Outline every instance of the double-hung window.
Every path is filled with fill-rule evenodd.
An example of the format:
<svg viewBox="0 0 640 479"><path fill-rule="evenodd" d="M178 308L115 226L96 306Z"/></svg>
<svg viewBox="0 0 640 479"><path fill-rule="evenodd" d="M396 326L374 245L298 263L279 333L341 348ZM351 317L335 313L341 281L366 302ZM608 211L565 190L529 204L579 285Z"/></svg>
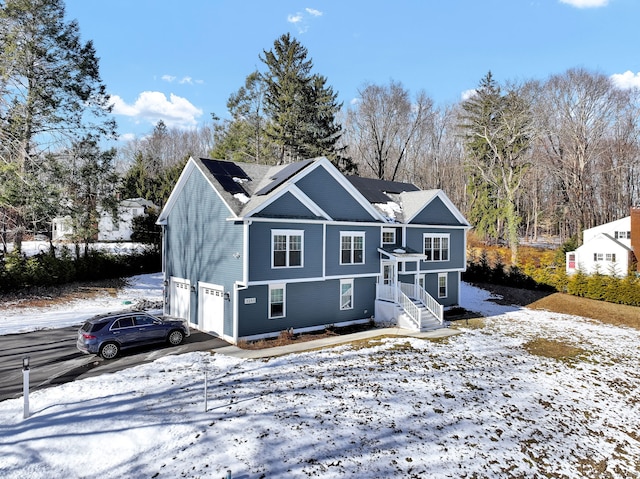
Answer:
<svg viewBox="0 0 640 479"><path fill-rule="evenodd" d="M438 298L443 298L447 297L448 294L447 287L448 278L447 273L439 273L438 276Z"/></svg>
<svg viewBox="0 0 640 479"><path fill-rule="evenodd" d="M269 318L280 318L285 316L285 286L281 284L275 284L269 286Z"/></svg>
<svg viewBox="0 0 640 479"><path fill-rule="evenodd" d="M364 248L365 232L341 232L340 235L341 254L340 259L340 264L364 264Z"/></svg>
<svg viewBox="0 0 640 479"><path fill-rule="evenodd" d="M388 244L395 244L396 242L396 230L393 228L383 228L382 233L382 243L383 245Z"/></svg>
<svg viewBox="0 0 640 479"><path fill-rule="evenodd" d="M353 279L345 279L340 281L340 310L348 310L353 309Z"/></svg>
<svg viewBox="0 0 640 479"><path fill-rule="evenodd" d="M303 246L304 232L301 230L272 230L272 268L299 267L303 267Z"/></svg>
<svg viewBox="0 0 640 479"><path fill-rule="evenodd" d="M428 233L423 235L424 247L425 261L449 261L449 234L437 233L439 234L430 234Z"/></svg>

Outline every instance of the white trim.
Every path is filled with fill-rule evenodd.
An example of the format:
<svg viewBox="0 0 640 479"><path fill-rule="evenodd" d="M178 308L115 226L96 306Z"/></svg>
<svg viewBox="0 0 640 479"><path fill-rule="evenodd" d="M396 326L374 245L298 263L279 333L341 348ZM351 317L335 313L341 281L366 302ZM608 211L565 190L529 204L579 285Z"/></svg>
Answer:
<svg viewBox="0 0 640 479"><path fill-rule="evenodd" d="M353 320L336 323L335 322L322 325L299 328L293 328L293 332L297 334L321 330L331 327L343 327L358 324L367 324L372 318L362 318L364 319ZM277 337L280 333L280 331L273 332L247 336L239 337L238 341L242 340L247 341L252 341L269 338Z"/></svg>
<svg viewBox="0 0 640 479"><path fill-rule="evenodd" d="M243 224L243 238L242 277L242 283L245 284L248 282L249 276L249 247L250 231L251 221L244 221Z"/></svg>
<svg viewBox="0 0 640 479"><path fill-rule="evenodd" d="M448 285L448 273L444 272L442 273L438 273L437 278L437 296L439 299L442 298L447 298L449 290ZM444 277L444 282L445 294L441 296L440 289L440 279Z"/></svg>
<svg viewBox="0 0 640 479"><path fill-rule="evenodd" d="M422 238L422 250L425 257L422 261L427 263L440 262L451 262L451 244L450 233L423 233ZM440 246L439 250L441 254L444 249L442 246L442 239L447 239L447 248L446 246L447 258L445 259L440 258L435 260L433 257L433 253L435 250L433 247L433 239L440 239ZM431 248L432 256L431 260L426 258L427 254L425 250L425 241L428 237L432 240L431 244L432 244Z"/></svg>
<svg viewBox="0 0 640 479"><path fill-rule="evenodd" d="M381 243L383 246L387 244L396 244L397 238L397 230L396 228L386 227L382 227L381 230ZM393 235L393 241L389 242L385 242L384 239L384 234L386 233L392 233Z"/></svg>
<svg viewBox="0 0 640 479"><path fill-rule="evenodd" d="M466 219L459 210L448 197L443 190L439 189L430 199L409 218L406 218L405 221L407 224L412 222L435 198L439 198L443 202L445 206L464 227L471 228L471 227ZM419 191L425 191L424 189Z"/></svg>
<svg viewBox="0 0 640 479"><path fill-rule="evenodd" d="M338 247L339 255L339 265L343 266L358 265L362 265L366 264L366 231L340 231L339 238L339 249ZM342 243L343 237L351 237L351 262L343 262L342 255ZM362 262L354 262L354 253L355 252L353 239L356 237L362 237Z"/></svg>
<svg viewBox="0 0 640 479"><path fill-rule="evenodd" d="M321 282L331 280L338 280L348 278L378 278L381 273L377 272L375 273L349 274L325 276L326 277L296 278L290 278L286 280L287 284L296 283ZM272 280L265 280L250 282L245 287L268 285L273 284L278 284L282 283L282 279L276 279Z"/></svg>
<svg viewBox="0 0 640 479"><path fill-rule="evenodd" d="M194 169L197 169L219 198L232 215L229 219L236 221L238 218L230 206L209 178L201 168L199 163L191 156L180 175L180 176L158 218L156 224L165 225L170 212L178 198L184 188Z"/></svg>
<svg viewBox="0 0 640 479"><path fill-rule="evenodd" d="M343 311L350 310L354 309L354 281L353 277L348 279L341 279L339 283L340 284L339 289L339 310ZM349 307L343 307L343 285L350 285L350 298Z"/></svg>
<svg viewBox="0 0 640 479"><path fill-rule="evenodd" d="M281 319L286 318L286 283L277 283L275 284L270 284L268 288L268 298L267 302L268 308L268 319ZM280 316L272 316L271 311L271 294L272 290L276 290L277 289L282 289L282 306L283 314Z"/></svg>
<svg viewBox="0 0 640 479"><path fill-rule="evenodd" d="M294 184L290 188L290 193L315 215L323 217L330 221L334 221L328 213L327 213L315 203L301 190Z"/></svg>
<svg viewBox="0 0 640 479"><path fill-rule="evenodd" d="M355 227L379 227L389 223L377 222L339 221L335 220L330 221L326 220L286 218L281 218L251 217L243 216L241 217L228 217L225 221L245 221L275 223L288 223L313 224L336 225ZM426 228L433 229L462 230L471 230L471 226L456 225L420 224L403 224L397 223L404 228L422 229ZM406 241L406 234L403 234L403 242Z"/></svg>
<svg viewBox="0 0 640 479"><path fill-rule="evenodd" d="M304 268L304 230L280 229L271 229L271 247L270 251L271 259L271 268L275 269ZM286 264L281 266L275 266L274 261L275 246L274 239L275 236L285 236L286 238L285 260ZM289 265L289 251L290 237L300 236L300 265Z"/></svg>
<svg viewBox="0 0 640 479"><path fill-rule="evenodd" d="M341 186L351 195L356 202L362 206L365 210L373 219L381 222L385 222L384 218L380 212L370 203L364 197L334 165L326 157L320 157L315 159L312 163L298 172L278 186L272 196L249 211L245 213L242 218L251 217L271 204L287 192L291 192L294 187L299 190L295 185L295 183L319 167L323 167L336 181ZM320 207L316 205L317 211L323 211ZM330 218L326 213L323 216Z"/></svg>

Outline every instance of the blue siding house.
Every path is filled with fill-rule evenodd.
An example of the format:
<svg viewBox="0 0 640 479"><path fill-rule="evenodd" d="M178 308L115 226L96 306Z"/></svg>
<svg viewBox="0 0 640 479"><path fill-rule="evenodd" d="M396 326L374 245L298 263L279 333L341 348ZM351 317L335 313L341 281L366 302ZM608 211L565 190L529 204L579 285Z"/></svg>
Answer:
<svg viewBox="0 0 640 479"><path fill-rule="evenodd" d="M219 336L232 343L277 335L284 330L305 331L374 320L414 330L425 330L443 327L443 309L459 304L460 275L466 268L466 233L470 225L441 189L422 191L412 184L345 176L325 157L279 166L258 165L200 158L190 158L157 221L163 226L163 265L165 292L165 314L187 319L193 327Z"/></svg>

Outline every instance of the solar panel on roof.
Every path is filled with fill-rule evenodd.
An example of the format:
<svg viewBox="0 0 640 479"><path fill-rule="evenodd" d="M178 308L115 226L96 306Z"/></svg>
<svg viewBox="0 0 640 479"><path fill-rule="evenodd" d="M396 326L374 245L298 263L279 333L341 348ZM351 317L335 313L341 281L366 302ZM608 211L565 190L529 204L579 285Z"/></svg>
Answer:
<svg viewBox="0 0 640 479"><path fill-rule="evenodd" d="M292 177L315 160L309 159L300 162L288 164L269 179L273 181L255 193L257 195L266 195L272 191L287 180Z"/></svg>
<svg viewBox="0 0 640 479"><path fill-rule="evenodd" d="M241 167L234 163L230 162L222 162L222 167L228 176L234 177L242 179L251 179L247 175L242 169Z"/></svg>
<svg viewBox="0 0 640 479"><path fill-rule="evenodd" d="M241 167L234 163L227 161L205 159L201 159L202 162L220 184L224 190L231 194L243 193L248 196L246 191L240 183L234 179L250 180L251 178L243 171Z"/></svg>
<svg viewBox="0 0 640 479"><path fill-rule="evenodd" d="M246 194L246 192L240 183L236 182L232 177L228 176L217 176L216 179L220 183L224 190L231 194L244 193Z"/></svg>
<svg viewBox="0 0 640 479"><path fill-rule="evenodd" d="M397 182L385 180L381 180L351 176L346 177L360 193L371 203L385 203L392 200L385 193L391 193L396 194L408 191L418 191L419 189L415 185L408 183Z"/></svg>

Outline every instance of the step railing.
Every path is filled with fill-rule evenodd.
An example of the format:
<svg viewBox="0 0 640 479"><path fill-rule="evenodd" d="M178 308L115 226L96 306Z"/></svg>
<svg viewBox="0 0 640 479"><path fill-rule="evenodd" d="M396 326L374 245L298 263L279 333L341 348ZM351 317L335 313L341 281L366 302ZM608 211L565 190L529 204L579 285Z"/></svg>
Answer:
<svg viewBox="0 0 640 479"><path fill-rule="evenodd" d="M421 327L421 310L400 288L396 288L398 297L398 302L411 321L413 322L419 331Z"/></svg>
<svg viewBox="0 0 640 479"><path fill-rule="evenodd" d="M442 324L444 323L444 307L440 303L421 287L416 284L404 283L400 283L400 288L402 293L423 303L429 312L435 316L438 321Z"/></svg>

